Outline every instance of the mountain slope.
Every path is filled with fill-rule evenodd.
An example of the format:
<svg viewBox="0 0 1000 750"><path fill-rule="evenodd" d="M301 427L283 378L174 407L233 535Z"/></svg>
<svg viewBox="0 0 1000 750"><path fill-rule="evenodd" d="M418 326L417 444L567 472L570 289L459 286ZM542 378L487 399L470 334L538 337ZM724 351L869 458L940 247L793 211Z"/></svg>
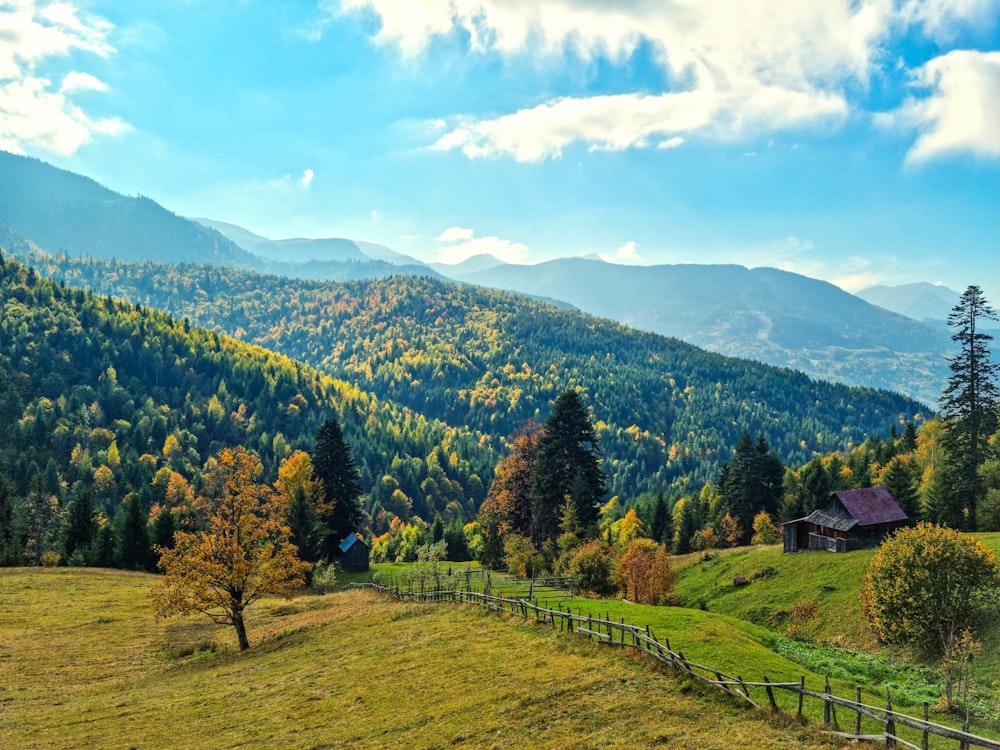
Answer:
<svg viewBox="0 0 1000 750"><path fill-rule="evenodd" d="M533 266L501 265L460 276L462 281L531 294L545 294L566 301L592 314L608 317L633 327L676 337L717 352L797 369L814 376L848 383L899 390L930 404L936 403L947 375L946 355L951 343L944 332L877 308L825 282L770 268L749 269L733 265L622 266L589 259L563 259Z"/></svg>
<svg viewBox="0 0 1000 750"><path fill-rule="evenodd" d="M123 196L99 185L88 178L56 168L41 161L0 151L0 219L25 237L51 252L61 252L73 256L85 256L137 261L154 258L170 262L211 262L227 265L255 266L254 257L217 232L175 215L148 198Z"/></svg>
<svg viewBox="0 0 1000 750"><path fill-rule="evenodd" d="M280 355L189 324L164 313L105 298L43 279L32 269L0 256L0 473L13 479L20 497L28 495L32 478L41 471L49 482L49 491L61 496L78 481L89 485L102 466L111 482L103 482L105 511L113 517L117 502L129 492L147 493L153 473L166 466L195 481L204 461L224 446L244 445L258 453L271 480L280 461L293 449L311 450L318 426L330 415L337 414L362 475L371 510L385 488L398 488L413 501L412 511L430 519L436 511L467 517L475 513L497 457L489 440L385 402L349 382L339 381ZM396 512L407 517L411 510L397 504Z"/></svg>
<svg viewBox="0 0 1000 750"><path fill-rule="evenodd" d="M906 316L916 320L946 321L952 309L960 301L960 293L943 286L923 282L894 286L878 285L861 290L855 294L869 303Z"/></svg>
<svg viewBox="0 0 1000 750"><path fill-rule="evenodd" d="M359 383L382 399L500 439L514 432L526 419L544 420L551 401L566 387L583 388L596 418L612 493L629 497L648 489L696 487L713 476L743 431L763 432L785 462L804 462L816 451L838 450L871 434L887 435L891 425L914 417L923 407L900 395L813 381L803 374L705 352L691 345L503 292L412 277L333 284L269 277L232 269L135 265L37 256L31 261L44 273L156 307L313 364L342 379Z"/></svg>

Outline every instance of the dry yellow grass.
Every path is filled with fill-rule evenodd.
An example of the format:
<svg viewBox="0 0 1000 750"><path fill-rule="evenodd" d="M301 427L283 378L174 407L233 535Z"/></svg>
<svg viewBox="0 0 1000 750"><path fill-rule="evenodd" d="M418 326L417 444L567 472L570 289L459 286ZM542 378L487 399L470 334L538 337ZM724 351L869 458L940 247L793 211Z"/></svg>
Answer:
<svg viewBox="0 0 1000 750"><path fill-rule="evenodd" d="M360 591L261 603L248 624L252 650L238 654L232 634L202 618L154 621L147 595L155 577L114 571L0 569L0 748L184 748L573 747L790 748L832 746L811 730L771 723L763 713L749 710L663 672L649 662L528 624L466 608L398 602Z"/></svg>

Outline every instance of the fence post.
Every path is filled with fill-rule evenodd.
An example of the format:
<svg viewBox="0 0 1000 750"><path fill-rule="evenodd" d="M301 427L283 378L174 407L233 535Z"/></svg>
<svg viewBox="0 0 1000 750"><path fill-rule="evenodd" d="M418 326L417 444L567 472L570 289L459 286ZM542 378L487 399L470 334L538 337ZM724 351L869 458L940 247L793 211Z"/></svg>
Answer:
<svg viewBox="0 0 1000 750"><path fill-rule="evenodd" d="M860 736L861 732L862 714L860 705L862 702L862 690L861 686L856 686L856 702L858 705L855 727L855 735Z"/></svg>
<svg viewBox="0 0 1000 750"><path fill-rule="evenodd" d="M771 708L774 712L781 713L775 699L773 689L771 686L767 675L763 675L763 679Z"/></svg>
<svg viewBox="0 0 1000 750"><path fill-rule="evenodd" d="M751 698L749 690L744 681L741 675L737 675L737 680L740 684L740 686L743 692L748 699Z"/></svg>
<svg viewBox="0 0 1000 750"><path fill-rule="evenodd" d="M830 691L829 679L826 675L824 685L824 705L823 720L824 726L830 726L831 722L831 704L828 698Z"/></svg>
<svg viewBox="0 0 1000 750"><path fill-rule="evenodd" d="M929 727L925 724L922 734L922 750L929 750ZM929 703L925 700L923 703L923 714L925 723L929 722Z"/></svg>
<svg viewBox="0 0 1000 750"><path fill-rule="evenodd" d="M800 675L800 689L798 697L797 717L801 718L803 714L803 706L805 686L805 674Z"/></svg>
<svg viewBox="0 0 1000 750"><path fill-rule="evenodd" d="M886 721L886 726L885 730L886 740L886 748L896 747L895 736L895 723L892 714L891 694L887 686Z"/></svg>

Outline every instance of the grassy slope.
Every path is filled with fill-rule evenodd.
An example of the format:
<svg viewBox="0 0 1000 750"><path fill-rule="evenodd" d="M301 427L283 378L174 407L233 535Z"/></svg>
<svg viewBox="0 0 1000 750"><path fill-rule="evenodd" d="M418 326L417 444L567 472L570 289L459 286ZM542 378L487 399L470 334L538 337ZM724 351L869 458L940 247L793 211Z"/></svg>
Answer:
<svg viewBox="0 0 1000 750"><path fill-rule="evenodd" d="M21 748L102 747L428 747L448 745L486 747L587 747L668 745L674 747L820 747L824 741L800 728L769 725L763 713L745 710L657 670L647 662L542 628L460 607L403 603L360 592L259 603L249 624L253 650L242 655L232 652L230 629L219 629L204 618L153 621L148 599L152 576L108 571L0 569L0 746Z"/></svg>
<svg viewBox="0 0 1000 750"><path fill-rule="evenodd" d="M699 606L702 601L709 611L724 614L762 625L779 634L785 634L793 620L790 612L797 603L814 602L819 616L804 626L803 635L813 643L877 651L877 645L863 618L858 594L863 576L875 550L856 551L847 554L811 553L783 555L780 546L736 549L724 552L706 561L699 555L680 556L676 561L679 579L677 592L687 606ZM1000 699L1000 621L980 635L983 648L974 665L975 679L981 691ZM985 544L1000 555L1000 532L977 535ZM733 587L733 577L741 575L749 579L766 570L771 570L770 575L752 580L748 586Z"/></svg>

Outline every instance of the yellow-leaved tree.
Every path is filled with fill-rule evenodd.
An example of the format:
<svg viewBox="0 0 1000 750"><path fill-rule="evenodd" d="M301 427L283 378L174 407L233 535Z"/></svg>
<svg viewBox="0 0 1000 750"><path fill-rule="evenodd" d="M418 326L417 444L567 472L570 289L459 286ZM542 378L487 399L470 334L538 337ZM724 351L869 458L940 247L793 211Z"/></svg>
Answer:
<svg viewBox="0 0 1000 750"><path fill-rule="evenodd" d="M218 623L232 625L236 631L240 650L249 648L244 619L245 608L265 595L289 596L294 589L303 585L310 565L298 559L296 547L289 542L289 530L286 524L287 499L269 487L257 482L262 470L259 460L242 448L227 448L219 452L210 463L203 499L209 510L206 527L192 532L177 531L174 549L157 548L165 578L152 592L154 610L159 618L177 614L203 613Z"/></svg>

